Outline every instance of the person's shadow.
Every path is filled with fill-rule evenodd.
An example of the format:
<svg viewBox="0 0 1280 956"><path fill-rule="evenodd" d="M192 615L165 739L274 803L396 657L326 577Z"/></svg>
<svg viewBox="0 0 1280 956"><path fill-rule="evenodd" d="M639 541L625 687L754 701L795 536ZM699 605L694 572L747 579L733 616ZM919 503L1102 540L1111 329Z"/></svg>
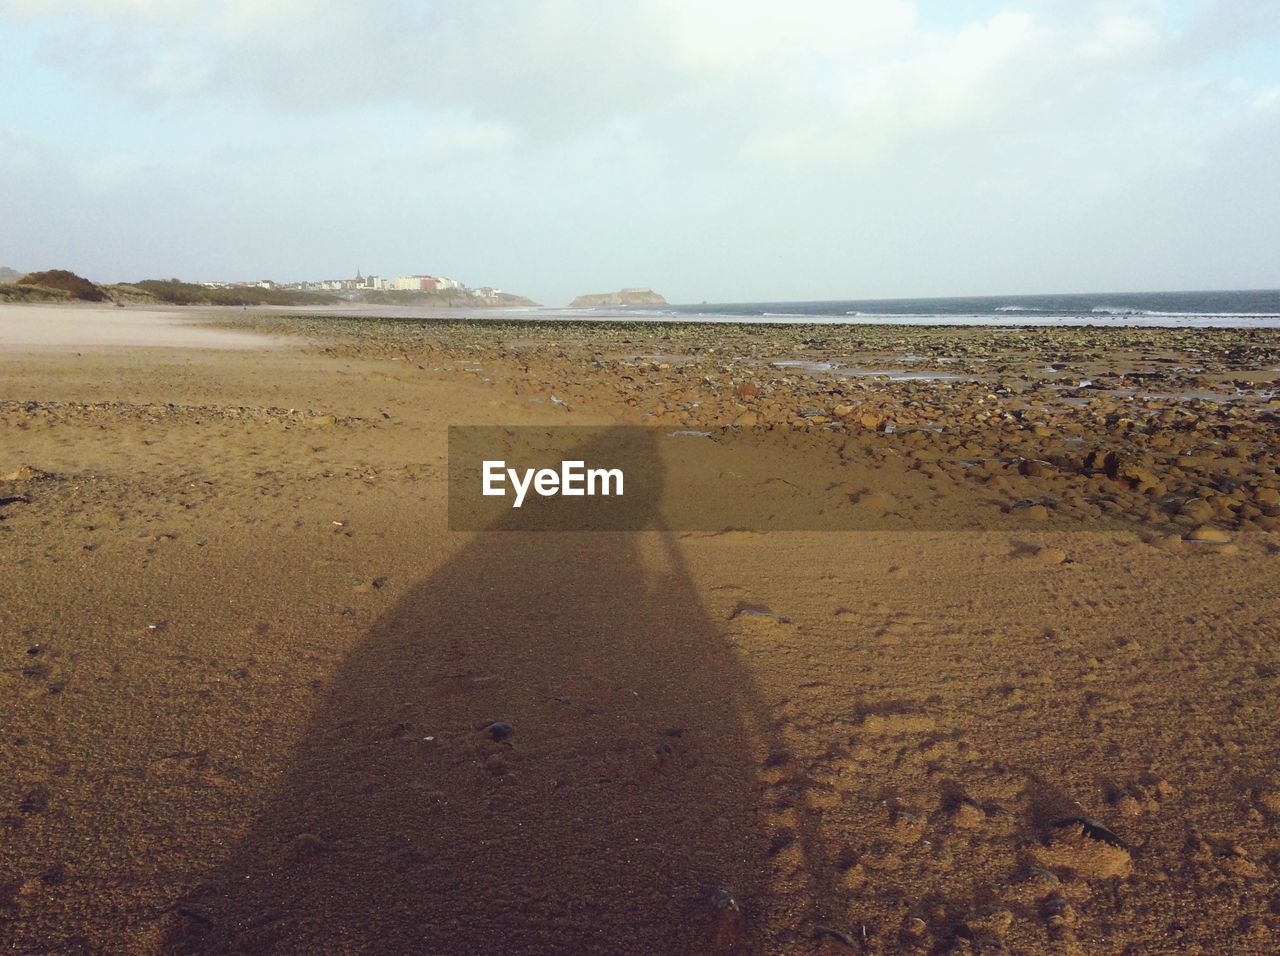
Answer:
<svg viewBox="0 0 1280 956"><path fill-rule="evenodd" d="M751 925L768 894L769 837L761 821L759 769L772 748L751 678L706 612L671 534L488 531L480 533L440 570L414 585L340 667L329 694L310 721L282 785L227 863L181 901L167 949L182 952L734 952L755 949ZM628 491L632 508L658 509L661 485ZM580 448L576 457L593 460L592 448Z"/></svg>

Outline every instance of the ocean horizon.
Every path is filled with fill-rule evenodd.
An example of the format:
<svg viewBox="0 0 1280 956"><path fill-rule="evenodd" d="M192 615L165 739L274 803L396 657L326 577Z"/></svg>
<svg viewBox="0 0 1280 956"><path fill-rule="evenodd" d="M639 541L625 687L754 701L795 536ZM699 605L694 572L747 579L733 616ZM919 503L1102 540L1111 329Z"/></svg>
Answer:
<svg viewBox="0 0 1280 956"><path fill-rule="evenodd" d="M522 311L554 318L624 318L636 320L751 322L770 324L865 324L1043 326L1092 325L1118 327L1280 327L1280 289L1179 292L1095 293L795 301L681 304L601 309L537 308Z"/></svg>

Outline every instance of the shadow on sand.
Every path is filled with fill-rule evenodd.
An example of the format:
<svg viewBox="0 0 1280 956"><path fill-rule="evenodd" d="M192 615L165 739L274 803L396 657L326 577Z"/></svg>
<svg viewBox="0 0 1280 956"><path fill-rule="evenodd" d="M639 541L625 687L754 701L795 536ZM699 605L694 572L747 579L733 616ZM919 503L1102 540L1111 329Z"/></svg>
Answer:
<svg viewBox="0 0 1280 956"><path fill-rule="evenodd" d="M764 922L769 888L770 832L764 823L759 769L773 748L751 678L703 606L670 534L490 532L479 533L445 567L413 586L341 665L328 696L313 716L281 785L230 860L180 903L170 951L595 952L739 952L761 948L752 923ZM660 487L631 506L656 509ZM496 720L512 727L505 739L487 729Z"/></svg>

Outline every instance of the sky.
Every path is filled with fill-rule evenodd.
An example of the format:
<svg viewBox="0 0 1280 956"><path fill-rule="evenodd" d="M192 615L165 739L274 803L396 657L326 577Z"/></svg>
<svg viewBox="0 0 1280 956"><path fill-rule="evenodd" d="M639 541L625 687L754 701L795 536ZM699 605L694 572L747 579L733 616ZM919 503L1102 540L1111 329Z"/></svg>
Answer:
<svg viewBox="0 0 1280 956"><path fill-rule="evenodd" d="M0 0L0 267L69 268L102 282L173 276L189 280L306 279L424 273L503 288L555 306L581 293L649 285L674 302L787 301L980 294L1280 287L1280 2L1270 0L522 0Z"/></svg>

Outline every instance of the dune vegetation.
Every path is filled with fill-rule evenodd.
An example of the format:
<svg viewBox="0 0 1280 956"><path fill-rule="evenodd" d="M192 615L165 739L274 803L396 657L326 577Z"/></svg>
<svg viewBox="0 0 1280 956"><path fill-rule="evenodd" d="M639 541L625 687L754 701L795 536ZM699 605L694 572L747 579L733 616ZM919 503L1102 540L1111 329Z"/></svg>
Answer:
<svg viewBox="0 0 1280 956"><path fill-rule="evenodd" d="M183 305L258 306L325 305L343 301L333 294L292 291L252 286L208 287L175 279L161 280L149 279L131 283L99 285L69 270L59 269L20 274L6 268L0 278L0 301L25 302L67 302L72 301Z"/></svg>
<svg viewBox="0 0 1280 956"><path fill-rule="evenodd" d="M29 273L8 284L0 285L0 298L17 301L64 300L103 301L110 298L101 288L90 281L68 270L56 269Z"/></svg>
<svg viewBox="0 0 1280 956"><path fill-rule="evenodd" d="M332 304L341 301L338 297L327 293L293 291L253 286L209 287L174 279L165 280L149 279L127 284L118 284L107 287L118 299L134 301L152 301L165 304L186 305L317 305Z"/></svg>

